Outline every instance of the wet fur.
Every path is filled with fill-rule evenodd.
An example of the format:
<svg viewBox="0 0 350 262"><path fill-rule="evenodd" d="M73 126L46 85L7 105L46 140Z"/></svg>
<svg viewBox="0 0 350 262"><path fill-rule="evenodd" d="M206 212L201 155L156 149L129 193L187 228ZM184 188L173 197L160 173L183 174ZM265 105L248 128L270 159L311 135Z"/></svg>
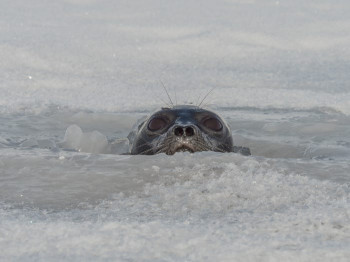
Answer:
<svg viewBox="0 0 350 262"><path fill-rule="evenodd" d="M155 154L164 153L170 155L177 153L175 152L187 151L192 153L202 151L229 152L238 152L246 155L250 154L249 149L240 147L233 146L231 131L227 124L218 115L211 111L206 110L196 106L174 106L171 108L164 108L149 116L144 122L139 125L137 130L132 134L128 136L131 141L131 154L153 155ZM159 132L151 132L148 128L149 123L154 117L171 115L172 121L166 129ZM223 127L222 131L218 132L210 130L202 126L196 115L203 115L218 118ZM194 129L195 135L187 137L188 136L176 136L173 131L176 126L184 127L189 126Z"/></svg>

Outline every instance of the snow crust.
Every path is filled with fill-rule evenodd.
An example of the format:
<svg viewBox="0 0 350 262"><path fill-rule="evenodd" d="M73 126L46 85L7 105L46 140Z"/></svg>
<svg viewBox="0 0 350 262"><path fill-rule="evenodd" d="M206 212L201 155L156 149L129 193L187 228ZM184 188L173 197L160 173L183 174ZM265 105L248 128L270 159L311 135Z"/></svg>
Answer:
<svg viewBox="0 0 350 262"><path fill-rule="evenodd" d="M1 211L1 234L7 238L1 244L3 248L2 257L33 261L43 259L55 260L64 257L70 260L80 259L93 260L176 260L209 261L215 259L230 261L237 256L238 260L265 260L292 259L308 260L339 259L346 262L349 251L349 186L326 181L315 180L294 173L293 169L278 167L266 160L259 160L234 154L199 153L195 154L181 153L174 156L158 155L153 157L73 154L69 153L51 154L37 156L31 152L21 156L11 150L1 157L7 167L7 177L12 177L11 170L22 170L15 184L8 182L2 183L1 196L17 199L16 208L4 205ZM28 190L33 186L37 190ZM22 194L16 196L14 192Z"/></svg>

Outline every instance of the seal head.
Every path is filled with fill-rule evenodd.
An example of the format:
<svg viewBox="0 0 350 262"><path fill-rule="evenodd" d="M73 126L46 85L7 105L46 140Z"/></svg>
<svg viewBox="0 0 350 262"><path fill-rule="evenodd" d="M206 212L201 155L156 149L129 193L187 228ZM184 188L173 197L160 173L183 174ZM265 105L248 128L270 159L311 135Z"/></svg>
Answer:
<svg viewBox="0 0 350 262"><path fill-rule="evenodd" d="M169 155L173 155L177 152L187 151L192 152L205 151L228 152L235 152L231 131L227 124L214 112L194 106L183 105L181 106L175 106L171 108L163 108L149 116L144 122L140 124L135 134L134 141L132 141L131 154L138 154L151 155L161 153L165 153Z"/></svg>

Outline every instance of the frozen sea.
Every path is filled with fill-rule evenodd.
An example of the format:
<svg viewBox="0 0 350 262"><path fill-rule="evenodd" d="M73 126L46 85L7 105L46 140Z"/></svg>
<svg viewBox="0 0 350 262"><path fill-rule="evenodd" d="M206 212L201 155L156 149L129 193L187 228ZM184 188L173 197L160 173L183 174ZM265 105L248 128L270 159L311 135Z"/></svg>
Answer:
<svg viewBox="0 0 350 262"><path fill-rule="evenodd" d="M349 261L350 245L350 2L343 0L304 1L300 0L202 0L145 0L139 1L115 0L0 0L0 261ZM215 86L203 105L222 115L231 126L236 146L249 146L253 155L248 157L232 153L178 153L174 155L136 156L122 155L127 146L125 138L138 120L169 102L160 81L166 85L170 95L179 104L197 104Z"/></svg>

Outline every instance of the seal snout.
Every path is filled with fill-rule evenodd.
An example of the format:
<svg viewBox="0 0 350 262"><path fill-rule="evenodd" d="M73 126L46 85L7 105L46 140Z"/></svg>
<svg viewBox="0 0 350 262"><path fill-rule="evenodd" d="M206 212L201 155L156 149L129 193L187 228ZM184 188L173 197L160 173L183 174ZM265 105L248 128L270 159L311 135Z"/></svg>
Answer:
<svg viewBox="0 0 350 262"><path fill-rule="evenodd" d="M194 127L190 125L191 126L175 126L173 130L174 135L178 137L190 137L195 135L196 133L196 132Z"/></svg>
<svg viewBox="0 0 350 262"><path fill-rule="evenodd" d="M173 154L176 152L183 152L187 151L192 153L196 151L196 146L194 142L196 138L197 134L196 126L192 125L177 125L175 126L174 126L171 133L170 133L173 138L174 143L170 146L169 154Z"/></svg>

